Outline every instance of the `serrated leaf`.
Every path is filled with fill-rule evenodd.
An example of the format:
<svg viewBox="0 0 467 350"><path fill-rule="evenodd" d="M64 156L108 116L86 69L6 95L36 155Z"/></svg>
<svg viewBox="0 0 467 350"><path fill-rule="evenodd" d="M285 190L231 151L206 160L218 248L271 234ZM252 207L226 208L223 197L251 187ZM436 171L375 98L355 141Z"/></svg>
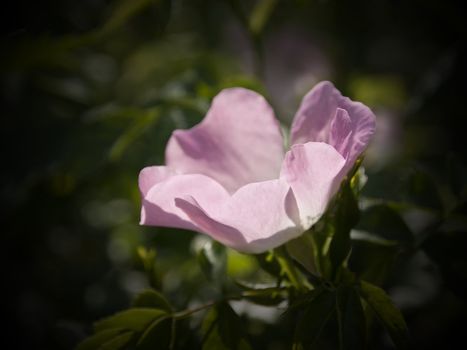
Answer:
<svg viewBox="0 0 467 350"><path fill-rule="evenodd" d="M167 312L163 310L151 308L132 308L124 311L119 312L114 315L99 321L94 324L95 331L98 332L108 329L117 328L122 328L127 330L138 331L142 331L152 322L159 318L166 316Z"/></svg>
<svg viewBox="0 0 467 350"><path fill-rule="evenodd" d="M366 346L366 323L364 311L361 302L360 297L353 287L349 286L340 286L337 291L337 311L339 331L339 338L340 350L364 349Z"/></svg>
<svg viewBox="0 0 467 350"><path fill-rule="evenodd" d="M360 292L363 297L386 329L394 343L398 348L403 349L407 347L409 338L407 326L401 312L397 309L388 295L381 288L361 280L361 285Z"/></svg>
<svg viewBox="0 0 467 350"><path fill-rule="evenodd" d="M98 350L101 345L123 333L124 331L123 329L116 328L104 330L93 335L85 339L80 343L78 345L74 350Z"/></svg>
<svg viewBox="0 0 467 350"><path fill-rule="evenodd" d="M174 327L173 326L174 319L171 317L164 317L156 320L151 324L148 327L139 339L136 346L136 350L151 350L156 349L161 350L170 349L172 341Z"/></svg>
<svg viewBox="0 0 467 350"><path fill-rule="evenodd" d="M220 303L211 309L206 315L202 325L203 335L204 333L202 350L248 350L252 348L246 339L243 330L242 322L238 316L230 306L228 303Z"/></svg>
<svg viewBox="0 0 467 350"><path fill-rule="evenodd" d="M148 308L153 308L163 310L169 313L173 311L171 305L163 295L157 291L152 289L144 290L136 296L133 302L133 307Z"/></svg>
<svg viewBox="0 0 467 350"><path fill-rule="evenodd" d="M218 281L224 279L226 273L227 261L227 256L226 251L224 246L214 241L209 241L202 247L198 253L197 258L202 270L209 279L214 281Z"/></svg>
<svg viewBox="0 0 467 350"><path fill-rule="evenodd" d="M310 300L304 306L304 311L299 321L295 330L293 346L293 350L316 349L316 343L327 323L335 311L335 292L324 290Z"/></svg>

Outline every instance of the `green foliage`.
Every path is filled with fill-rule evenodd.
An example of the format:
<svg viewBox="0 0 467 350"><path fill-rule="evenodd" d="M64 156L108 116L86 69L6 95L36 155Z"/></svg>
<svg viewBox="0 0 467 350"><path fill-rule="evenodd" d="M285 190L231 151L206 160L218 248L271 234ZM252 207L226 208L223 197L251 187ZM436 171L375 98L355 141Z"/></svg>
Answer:
<svg viewBox="0 0 467 350"><path fill-rule="evenodd" d="M138 350L152 349L156 346L161 349L168 349L173 347L173 340L175 336L175 319L172 312L172 308L163 295L154 290L149 289L142 292L135 297L132 308L115 314L109 317L99 321L94 324L95 335L88 338L79 344L76 350L111 349L134 348Z"/></svg>
<svg viewBox="0 0 467 350"><path fill-rule="evenodd" d="M375 240L372 235L366 235L366 236L355 238L352 242L352 253L349 260L349 269L355 273L360 278L380 286L385 282L389 274L392 270L393 265L400 251L400 249L397 242L379 240Z"/></svg>
<svg viewBox="0 0 467 350"><path fill-rule="evenodd" d="M75 350L94 350L98 349L102 346L114 340L115 338L125 334L133 334L122 329L114 328L112 329L103 330L86 339L77 346Z"/></svg>
<svg viewBox="0 0 467 350"><path fill-rule="evenodd" d="M299 263L308 271L313 274L318 275L318 271L315 265L315 261L313 251L313 242L312 233L309 231L301 235L301 236L286 243L286 248L291 257Z"/></svg>
<svg viewBox="0 0 467 350"><path fill-rule="evenodd" d="M335 208L334 225L334 233L329 252L331 264L331 278L336 278L339 268L349 255L351 246L350 233L351 230L359 220L359 208L353 192L350 186L350 181L343 184L340 194L340 198L337 199L337 208Z"/></svg>
<svg viewBox="0 0 467 350"><path fill-rule="evenodd" d="M297 324L294 335L293 350L299 350L312 349L317 348L316 345L318 339L327 323L335 311L336 303L336 296L335 291L324 289L320 289L311 295L304 306L304 310Z"/></svg>
<svg viewBox="0 0 467 350"><path fill-rule="evenodd" d="M216 349L223 350L245 350L252 349L245 337L241 320L228 303L219 303L208 312L204 319L202 327L203 331L203 350L212 350Z"/></svg>
<svg viewBox="0 0 467 350"><path fill-rule="evenodd" d="M155 320L145 331L141 336L138 341L136 345L136 350L148 350L153 349L157 347L157 349L169 349L173 347L173 340L175 336L175 322L174 318L170 317L166 317Z"/></svg>
<svg viewBox="0 0 467 350"><path fill-rule="evenodd" d="M134 300L132 306L136 308L140 307L141 308L151 308L160 309L165 311L169 313L172 312L172 307L163 295L155 290L151 289L146 289L137 295Z"/></svg>
<svg viewBox="0 0 467 350"><path fill-rule="evenodd" d="M351 286L343 285L337 289L336 298L336 306L338 322L339 336L339 349L366 349L366 320L360 297L355 288Z"/></svg>
<svg viewBox="0 0 467 350"><path fill-rule="evenodd" d="M99 321L94 324L94 328L96 332L116 328L122 328L128 330L139 332L143 331L149 324L158 319L167 315L167 311L151 308L144 308L137 307L119 312L112 316Z"/></svg>
<svg viewBox="0 0 467 350"><path fill-rule="evenodd" d="M226 248L218 242L212 241L205 243L198 253L198 262L206 276L212 281L222 281L225 276L227 265L227 259Z"/></svg>
<svg viewBox="0 0 467 350"><path fill-rule="evenodd" d="M395 345L400 349L407 348L409 339L407 326L401 313L395 306L387 294L380 288L369 283L362 281L360 292L362 296L377 316L388 332Z"/></svg>

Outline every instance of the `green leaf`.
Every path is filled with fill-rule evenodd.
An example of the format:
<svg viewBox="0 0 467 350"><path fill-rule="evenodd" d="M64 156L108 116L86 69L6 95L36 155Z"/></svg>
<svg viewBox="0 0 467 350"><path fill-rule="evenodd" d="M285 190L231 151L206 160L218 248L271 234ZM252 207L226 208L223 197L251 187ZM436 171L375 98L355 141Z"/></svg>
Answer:
<svg viewBox="0 0 467 350"><path fill-rule="evenodd" d="M107 329L97 333L83 340L74 350L95 350L99 349L101 345L111 340L126 331L120 328L115 328L111 329Z"/></svg>
<svg viewBox="0 0 467 350"><path fill-rule="evenodd" d="M219 243L213 241L209 241L202 247L198 253L197 258L202 270L208 278L213 281L222 281L225 277L227 265L227 256L225 247Z"/></svg>
<svg viewBox="0 0 467 350"><path fill-rule="evenodd" d="M155 290L151 289L144 290L136 296L133 302L133 307L161 309L170 313L173 311L170 304L162 294Z"/></svg>
<svg viewBox="0 0 467 350"><path fill-rule="evenodd" d="M314 259L314 263L316 267L318 276L331 276L331 264L329 258L329 249L330 243L334 234L335 229L333 221L328 217L330 217L329 213L323 216L311 229L311 234L313 251L312 255Z"/></svg>
<svg viewBox="0 0 467 350"><path fill-rule="evenodd" d="M294 264L291 258L287 252L284 246L282 246L274 249L274 256L279 264L281 268L281 276L286 277L292 286L297 290L302 291L307 290L305 285L306 281L303 275L299 271Z"/></svg>
<svg viewBox="0 0 467 350"><path fill-rule="evenodd" d="M316 349L317 341L324 328L334 312L335 312L335 292L324 290L306 303L302 317L299 320L295 330L293 346L293 350Z"/></svg>
<svg viewBox="0 0 467 350"><path fill-rule="evenodd" d="M339 330L339 338L340 350L349 349L349 350L358 349L364 349L366 345L366 323L364 311L361 302L360 297L353 287L349 286L340 286L337 291L337 314Z"/></svg>
<svg viewBox="0 0 467 350"><path fill-rule="evenodd" d="M356 229L372 233L379 237L383 238L387 240L396 241L409 245L413 243L414 238L412 232L404 221L400 216L399 213L387 205L382 204L370 207L361 213L361 217Z"/></svg>
<svg viewBox="0 0 467 350"><path fill-rule="evenodd" d="M315 264L314 254L313 247L313 240L309 231L307 231L297 238L289 241L286 244L286 248L291 257L303 266L306 270L315 275L319 275L317 268Z"/></svg>
<svg viewBox="0 0 467 350"><path fill-rule="evenodd" d="M136 345L136 350L147 350L158 349L162 350L171 348L172 340L174 336L174 324L175 320L171 317L164 317L155 320L152 324L151 323L139 339Z"/></svg>
<svg viewBox="0 0 467 350"><path fill-rule="evenodd" d="M260 254L256 254L253 256L257 259L258 263L263 270L276 277L279 278L281 274L281 267L277 260L275 259L274 254L271 250L270 252Z"/></svg>
<svg viewBox="0 0 467 350"><path fill-rule="evenodd" d="M343 184L339 197L337 199L334 221L335 219L335 230L330 247L329 254L332 268L331 273L331 278L335 278L339 268L344 261L349 256L351 246L350 233L351 229L355 226L359 218L359 210L357 201L351 188L350 188L349 180Z"/></svg>
<svg viewBox="0 0 467 350"><path fill-rule="evenodd" d="M204 334L202 350L249 350L251 347L247 340L246 340L241 319L238 316L233 310L228 303L220 303L211 309L206 315L202 325L203 334Z"/></svg>
<svg viewBox="0 0 467 350"><path fill-rule="evenodd" d="M127 330L138 331L142 331L152 322L159 318L163 317L167 315L167 311L151 308L132 308L124 311L119 312L114 315L99 321L94 324L95 331L98 332L109 329L116 328L122 328Z"/></svg>
<svg viewBox="0 0 467 350"><path fill-rule="evenodd" d="M409 338L407 326L401 312L394 305L392 301L383 289L361 280L360 292L362 296L366 301L387 330L394 343L398 348L402 349L407 347Z"/></svg>
<svg viewBox="0 0 467 350"><path fill-rule="evenodd" d="M135 334L132 332L124 332L100 346L98 349L101 350L116 350L123 349L128 344L129 344Z"/></svg>

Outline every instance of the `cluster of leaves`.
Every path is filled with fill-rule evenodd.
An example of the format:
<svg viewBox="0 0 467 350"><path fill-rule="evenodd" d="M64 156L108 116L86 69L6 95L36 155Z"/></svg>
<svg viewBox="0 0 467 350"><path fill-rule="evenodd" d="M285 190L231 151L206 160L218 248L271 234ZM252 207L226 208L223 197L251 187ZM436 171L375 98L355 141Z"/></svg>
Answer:
<svg viewBox="0 0 467 350"><path fill-rule="evenodd" d="M289 342L285 345L294 349L364 349L369 347L374 339L376 325L383 326L396 348L403 349L410 345L409 331L402 314L382 287L390 274L396 261L410 256L422 249L435 258L443 256L443 236L452 234L439 232L455 216L459 219L459 209L465 202L465 187L457 188L459 181L451 180L452 190L458 188L458 201L448 210L443 209L437 186L425 172L417 170L408 171L397 186L405 186L404 197L372 199L374 192L373 184L362 193L362 180L365 176L358 162L351 178L345 181L322 219L300 237L270 252L254 256L258 265L269 277L269 284L239 280L227 273L227 249L219 244L208 240L198 251L198 264L210 283L217 286L220 292L214 300L177 312L156 289L146 290L137 296L131 308L95 324L95 335L83 342L77 349L105 349L109 346L120 349L183 348L187 332L195 333L193 342L204 349L254 349L255 340L245 326L249 321L246 315L239 314L231 304L241 302L251 306L255 304L276 308L281 314L275 322L289 322ZM401 209L429 210L434 216L432 223L416 237L401 215ZM140 253L148 278L154 280L155 255L142 249ZM461 271L453 270L449 274L459 274L452 278L460 282ZM441 260L441 266L450 269L450 262ZM183 321L190 317L196 318L187 326ZM461 283L453 290L458 292L466 285ZM451 259L456 261L460 257L453 252ZM157 288L161 286L159 281L151 284ZM454 167L452 158L447 168ZM376 183L385 180L377 177ZM436 250L432 244L440 244Z"/></svg>
<svg viewBox="0 0 467 350"><path fill-rule="evenodd" d="M293 349L314 349L329 346L329 339L337 339L338 349L362 349L366 347L369 339L367 332L376 317L386 329L397 348L404 348L408 343L408 331L403 317L384 290L372 283L362 279L348 268L349 257L353 256L352 249L351 231L359 220L359 210L356 197L359 191L358 172L350 181L345 181L325 217L301 237L265 254L255 256L260 267L272 277L273 284L259 287L256 283L234 280L226 274L226 248L209 240L198 252L198 262L211 283L219 285L221 291L220 298L197 307L176 312L166 299L154 289L144 291L136 297L131 308L96 323L94 327L95 335L81 343L77 350L105 349L109 348L120 349L172 349L180 345L176 336L179 322L192 315L209 308L199 326L199 330L185 328L182 332L200 332L198 339L204 349L252 349L240 317L230 305L228 301L239 301L281 308L284 317L294 320L295 328L290 338ZM141 248L140 253L149 279L154 277L154 255ZM325 335L334 332L334 338Z"/></svg>

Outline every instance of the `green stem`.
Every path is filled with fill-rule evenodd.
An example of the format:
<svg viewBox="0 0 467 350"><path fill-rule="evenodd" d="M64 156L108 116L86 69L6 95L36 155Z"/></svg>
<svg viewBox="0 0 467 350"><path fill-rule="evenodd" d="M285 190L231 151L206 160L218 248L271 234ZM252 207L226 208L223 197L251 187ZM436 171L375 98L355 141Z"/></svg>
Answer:
<svg viewBox="0 0 467 350"><path fill-rule="evenodd" d="M192 309L188 309L178 312L174 313L173 317L178 320L184 319L187 318L193 314L213 306L220 301L212 301L207 303L206 303Z"/></svg>
<svg viewBox="0 0 467 350"><path fill-rule="evenodd" d="M286 275L290 282L296 290L302 291L307 290L300 275L294 265L293 262L288 255L283 246L281 247L274 249L274 254L276 258L282 269L282 272Z"/></svg>

